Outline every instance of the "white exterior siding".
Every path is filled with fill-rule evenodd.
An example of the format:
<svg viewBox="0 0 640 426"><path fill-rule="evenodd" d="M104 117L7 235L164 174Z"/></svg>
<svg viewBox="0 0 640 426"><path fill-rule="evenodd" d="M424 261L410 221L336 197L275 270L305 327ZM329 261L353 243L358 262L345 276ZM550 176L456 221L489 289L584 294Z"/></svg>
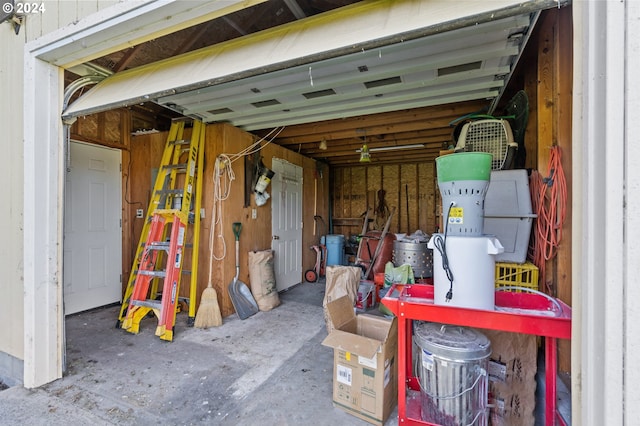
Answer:
<svg viewBox="0 0 640 426"><path fill-rule="evenodd" d="M624 272L627 319L624 330L625 343L623 356L625 361L624 378L626 385L624 389L624 398L625 402L624 417L625 424L632 424L640 420L640 392L637 385L640 381L640 348L640 210L640 119L640 81L637 77L637 71L640 67L640 28L637 23L640 19L640 1L627 2L628 13L625 26L628 32L626 39L626 49L625 82L626 88L625 103L626 165L626 217L625 240L630 243L625 253L625 265Z"/></svg>
<svg viewBox="0 0 640 426"><path fill-rule="evenodd" d="M25 26L27 41L31 41L65 26L72 24L89 15L114 4L119 1L83 0L60 0L56 1L44 1L45 13L32 14L27 16L27 21Z"/></svg>
<svg viewBox="0 0 640 426"><path fill-rule="evenodd" d="M23 281L22 205L23 172L22 129L23 67L24 31L16 36L12 26L7 23L0 25L0 65L0 128L2 129L3 165L0 169L0 199L4 200L0 204L0 232L3 242L0 246L0 299L3 305L0 311L0 323L6 325L0 328L0 378L4 376L8 382L22 379L15 374L21 374L21 361L23 357Z"/></svg>
<svg viewBox="0 0 640 426"><path fill-rule="evenodd" d="M0 298L2 305L0 312L0 323L6 325L0 328L0 379L9 384L23 382L23 362L25 358L25 296L23 260L24 252L23 234L24 194L23 140L24 76L24 55L25 43L63 26L71 24L88 15L118 2L110 1L65 0L56 2L46 0L44 13L28 15L17 36L11 24L7 23L0 24L0 92L0 126L2 130L3 166L0 170L0 200L0 214L2 218L0 222L0 231L3 241L0 251ZM31 118L31 126L36 125L37 118Z"/></svg>
<svg viewBox="0 0 640 426"><path fill-rule="evenodd" d="M640 359L640 289L638 285L640 245L640 135L640 86L635 75L640 59L640 35L636 24L640 16L640 5L636 2L582 2L574 2L574 108L573 127L574 213L572 218L573 234L573 284L572 423L588 425L616 424L625 425L637 424L640 393L637 384L640 378L637 366Z"/></svg>

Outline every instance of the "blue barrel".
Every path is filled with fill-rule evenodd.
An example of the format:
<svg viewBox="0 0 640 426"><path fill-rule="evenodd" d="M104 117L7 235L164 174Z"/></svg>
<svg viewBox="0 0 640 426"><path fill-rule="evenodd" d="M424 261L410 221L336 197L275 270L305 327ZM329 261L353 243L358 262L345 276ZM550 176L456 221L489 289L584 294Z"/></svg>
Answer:
<svg viewBox="0 0 640 426"><path fill-rule="evenodd" d="M325 242L327 250L327 259L326 266L335 265L344 265L344 254L345 236L341 234L336 234L332 235L325 235Z"/></svg>

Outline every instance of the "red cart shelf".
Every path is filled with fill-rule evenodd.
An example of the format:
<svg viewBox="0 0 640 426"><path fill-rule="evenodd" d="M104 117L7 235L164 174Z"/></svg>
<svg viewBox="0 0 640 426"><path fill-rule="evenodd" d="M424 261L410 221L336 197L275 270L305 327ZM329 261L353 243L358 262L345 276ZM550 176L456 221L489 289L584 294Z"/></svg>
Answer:
<svg viewBox="0 0 640 426"><path fill-rule="evenodd" d="M433 304L433 285L404 285L394 284L381 302L398 317L398 405L399 425L428 425L432 424L421 420L421 412L418 379L413 375L411 358L412 320L419 320L536 335L545 337L545 404L545 419L548 426L564 422L557 412L556 384L557 370L557 339L571 339L571 307L556 299L552 299L533 293L520 293L504 291L496 291L496 310L492 311L454 307Z"/></svg>

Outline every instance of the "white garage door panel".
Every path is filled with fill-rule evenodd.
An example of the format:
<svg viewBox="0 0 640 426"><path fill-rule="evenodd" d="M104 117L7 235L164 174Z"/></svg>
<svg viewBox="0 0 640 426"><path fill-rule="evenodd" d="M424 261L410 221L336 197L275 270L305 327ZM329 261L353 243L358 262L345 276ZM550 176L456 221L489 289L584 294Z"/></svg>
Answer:
<svg viewBox="0 0 640 426"><path fill-rule="evenodd" d="M67 108L63 115L72 117L170 96L174 94L245 79L295 67L359 52L377 51L380 47L428 34L478 25L483 20L487 23L509 16L526 16L534 10L557 6L557 2L546 0L524 2L513 0L496 0L488 2L479 1L449 2L439 1L363 2L264 31L253 37L244 37L201 49L144 66L117 73L101 82ZM309 72L309 88L313 91L313 73ZM502 39L508 39L509 31L502 31ZM478 30L478 37L484 37L483 31Z"/></svg>

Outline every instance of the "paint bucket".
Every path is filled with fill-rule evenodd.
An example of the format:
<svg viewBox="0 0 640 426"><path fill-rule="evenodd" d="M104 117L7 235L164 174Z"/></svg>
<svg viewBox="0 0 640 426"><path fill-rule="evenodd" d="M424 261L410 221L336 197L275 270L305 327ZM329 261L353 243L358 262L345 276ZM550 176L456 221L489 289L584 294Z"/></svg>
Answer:
<svg viewBox="0 0 640 426"><path fill-rule="evenodd" d="M335 234L331 235L326 235L325 239L327 251L327 259L326 266L335 265L344 265L344 254L345 236L341 234Z"/></svg>
<svg viewBox="0 0 640 426"><path fill-rule="evenodd" d="M445 240L444 234L433 234L428 244L429 248L433 249L434 281L434 304L478 309L495 310L495 256L505 250L496 237L486 235L475 237L447 236ZM452 286L445 268L446 264L453 279ZM451 289L452 298L447 301L446 296ZM442 248L446 254L446 262L443 263Z"/></svg>
<svg viewBox="0 0 640 426"><path fill-rule="evenodd" d="M436 157L438 184L442 200L442 216L449 235L474 236L482 235L484 223L484 199L488 189L491 172L492 155L488 153L476 152L465 152Z"/></svg>
<svg viewBox="0 0 640 426"><path fill-rule="evenodd" d="M414 322L414 342L420 352L417 358L416 371L420 386L421 398L421 417L423 421L445 426L472 425L488 425L488 360L491 353L490 341L485 335L471 328L427 322Z"/></svg>

